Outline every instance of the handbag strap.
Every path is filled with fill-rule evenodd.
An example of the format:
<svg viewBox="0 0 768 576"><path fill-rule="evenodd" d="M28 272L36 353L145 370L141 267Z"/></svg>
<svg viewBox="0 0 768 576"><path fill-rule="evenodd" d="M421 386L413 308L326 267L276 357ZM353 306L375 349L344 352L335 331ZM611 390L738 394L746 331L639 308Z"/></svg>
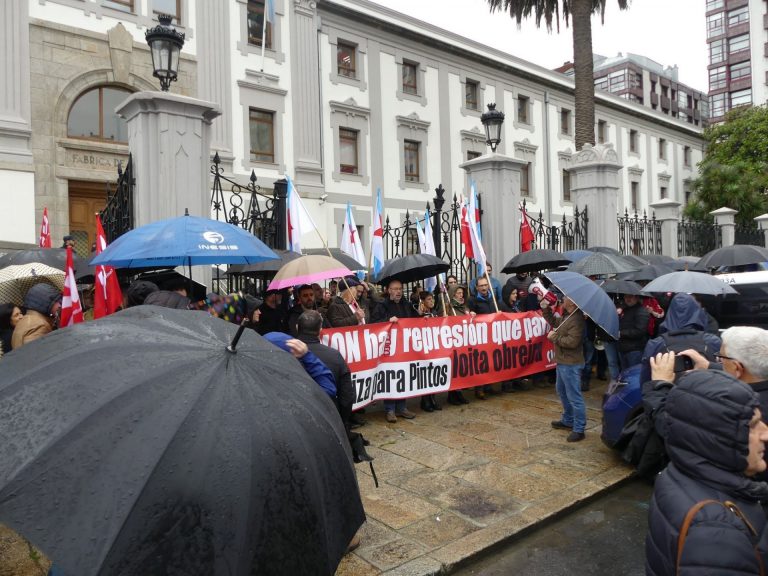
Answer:
<svg viewBox="0 0 768 576"><path fill-rule="evenodd" d="M679 533L678 541L676 565L675 573L678 575L685 542L687 535L694 518L702 508L710 504L717 504L722 506L736 515L746 526L753 538L757 538L758 535L756 530L736 504L730 501L723 502L715 499L706 499L698 502L689 509L685 517ZM766 576L765 567L761 556L753 542L753 547L759 567L759 572L760 576Z"/></svg>

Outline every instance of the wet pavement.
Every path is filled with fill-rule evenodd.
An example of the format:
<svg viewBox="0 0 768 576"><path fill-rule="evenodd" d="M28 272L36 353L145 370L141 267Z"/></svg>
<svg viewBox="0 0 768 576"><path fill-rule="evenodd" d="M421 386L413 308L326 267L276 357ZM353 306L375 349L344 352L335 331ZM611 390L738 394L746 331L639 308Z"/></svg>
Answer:
<svg viewBox="0 0 768 576"><path fill-rule="evenodd" d="M602 576L606 574L620 574L624 576L644 576L644 543L647 526L648 504L653 487L644 481L636 480L625 484L559 519L533 531L498 551L454 573L457 576L505 576L511 574L524 574L528 576Z"/></svg>
<svg viewBox="0 0 768 576"><path fill-rule="evenodd" d="M566 443L567 431L552 430L550 422L560 417L560 405L553 386L491 396L486 400L475 400L471 391L465 393L472 403L457 407L443 404L443 410L429 414L417 410L418 400L409 400L409 407L419 415L413 420L398 419L397 424L388 424L380 410L370 409L365 416L369 424L359 429L370 442L369 453L375 457L374 465L381 486L376 488L367 465L357 465L359 483L368 520L361 533L362 545L342 561L336 576L385 574L422 576L451 572L497 546L510 542L520 534L621 482L631 475L631 468L600 442L600 404L605 385L604 381L585 394L588 410L587 440L576 443Z"/></svg>

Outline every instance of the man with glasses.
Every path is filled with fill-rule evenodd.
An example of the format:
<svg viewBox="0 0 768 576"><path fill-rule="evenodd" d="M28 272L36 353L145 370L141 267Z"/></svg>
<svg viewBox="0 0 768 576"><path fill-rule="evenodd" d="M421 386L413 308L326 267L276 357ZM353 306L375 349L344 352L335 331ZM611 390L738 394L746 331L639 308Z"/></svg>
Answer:
<svg viewBox="0 0 768 576"><path fill-rule="evenodd" d="M500 282L492 276L493 268L491 263L487 261L486 266L487 277L484 275L471 280L469 287L470 295L474 297L477 293L477 285L479 278L490 278L490 284L497 302L501 302L502 296Z"/></svg>

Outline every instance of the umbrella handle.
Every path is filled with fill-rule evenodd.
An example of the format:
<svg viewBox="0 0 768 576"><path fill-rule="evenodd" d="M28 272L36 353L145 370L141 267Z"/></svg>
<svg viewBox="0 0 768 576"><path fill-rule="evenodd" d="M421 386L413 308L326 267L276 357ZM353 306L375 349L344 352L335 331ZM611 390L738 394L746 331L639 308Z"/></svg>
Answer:
<svg viewBox="0 0 768 576"><path fill-rule="evenodd" d="M236 353L236 347L249 321L246 317L241 323L230 345L225 349L231 353Z"/></svg>

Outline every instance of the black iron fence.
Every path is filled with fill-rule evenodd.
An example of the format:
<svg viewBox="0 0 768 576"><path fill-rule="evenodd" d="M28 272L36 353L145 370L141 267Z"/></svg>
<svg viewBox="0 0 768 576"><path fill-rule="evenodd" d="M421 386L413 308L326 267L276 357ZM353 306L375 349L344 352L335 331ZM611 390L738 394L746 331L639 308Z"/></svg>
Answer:
<svg viewBox="0 0 768 576"><path fill-rule="evenodd" d="M577 249L586 249L589 245L587 227L589 219L587 206L582 209L574 207L573 216L569 219L564 215L559 223L552 224L546 221L542 211L539 211L538 216L528 214L525 200L522 200L522 207L534 236L534 248L556 250L560 252Z"/></svg>
<svg viewBox="0 0 768 576"><path fill-rule="evenodd" d="M636 211L632 217L625 208L624 216L618 215L617 220L619 243L618 250L623 254L643 255L648 254L662 254L663 247L661 222L656 220L654 212L649 219L644 210L641 218Z"/></svg>
<svg viewBox="0 0 768 576"><path fill-rule="evenodd" d="M678 224L678 256L701 256L714 249L722 246L722 235L720 227L712 221L694 221L682 219Z"/></svg>
<svg viewBox="0 0 768 576"><path fill-rule="evenodd" d="M735 229L735 244L745 244L761 246L765 246L765 232L756 224L736 224Z"/></svg>
<svg viewBox="0 0 768 576"><path fill-rule="evenodd" d="M131 154L129 154L125 169L122 168L122 162L118 163L118 177L114 191L108 191L108 198L105 208L100 213L100 217L108 244L123 234L134 228L133 199L135 181Z"/></svg>

